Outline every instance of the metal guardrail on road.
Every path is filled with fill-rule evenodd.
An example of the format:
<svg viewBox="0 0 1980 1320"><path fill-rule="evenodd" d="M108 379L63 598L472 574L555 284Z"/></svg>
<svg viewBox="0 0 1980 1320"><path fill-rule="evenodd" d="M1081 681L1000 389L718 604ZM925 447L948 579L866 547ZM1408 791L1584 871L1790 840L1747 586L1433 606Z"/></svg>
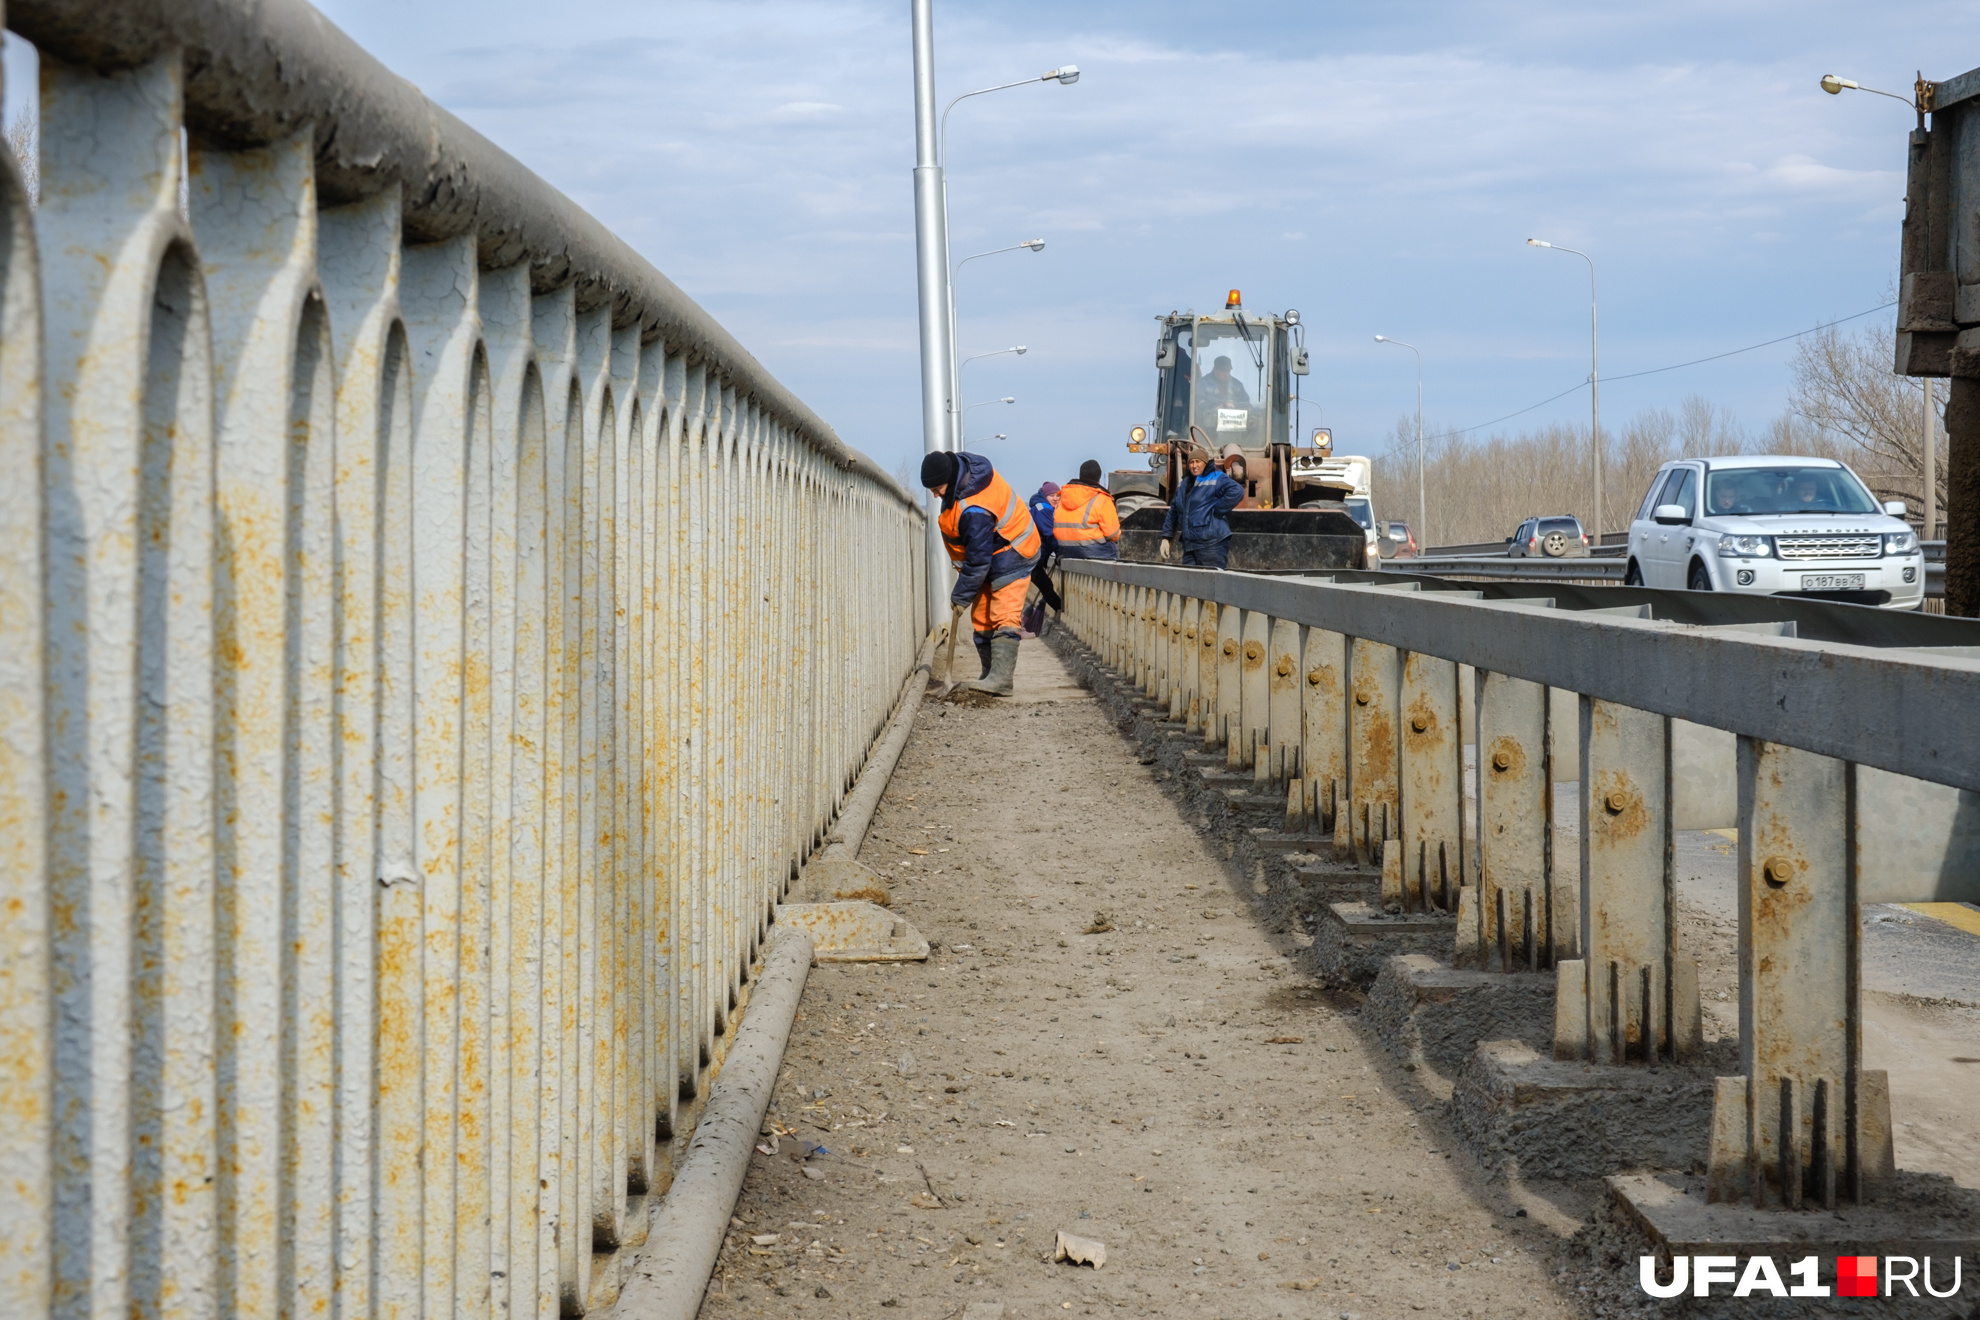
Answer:
<svg viewBox="0 0 1980 1320"><path fill-rule="evenodd" d="M1862 1066L1858 921L1860 902L1980 899L1980 661L1972 648L1922 649L1804 638L1794 617L1701 626L1658 618L1658 603L1765 611L1771 599L1562 585L1560 598L1488 598L1463 584L1373 573L1301 579L1079 560L1064 564L1071 631L1169 715L1259 784L1285 785L1288 829L1331 827L1335 851L1380 867L1382 909L1336 904L1337 918L1379 938L1384 922L1408 917L1432 933L1444 919L1454 963L1484 970L1555 970L1554 1057L1610 1066L1695 1061L1701 1043L1697 972L1675 914L1674 831L1733 825L1739 842L1742 1074L1716 1079L1707 1199L1796 1209L1864 1199L1893 1174L1888 1078ZM1971 640L1970 622L1832 606L1804 617L1825 629ZM1555 857L1550 803L1564 782L1577 783L1582 844L1575 860ZM1555 728L1555 692L1571 693L1573 733Z"/></svg>
<svg viewBox="0 0 1980 1320"><path fill-rule="evenodd" d="M1423 556L1405 560L1383 560L1381 571L1404 574L1426 574L1449 578L1509 581L1567 581L1589 583L1623 583L1627 565L1621 558L1601 557L1550 559L1542 557L1517 558L1481 555L1473 556ZM1926 560L1926 598L1943 599L1945 566L1942 558Z"/></svg>

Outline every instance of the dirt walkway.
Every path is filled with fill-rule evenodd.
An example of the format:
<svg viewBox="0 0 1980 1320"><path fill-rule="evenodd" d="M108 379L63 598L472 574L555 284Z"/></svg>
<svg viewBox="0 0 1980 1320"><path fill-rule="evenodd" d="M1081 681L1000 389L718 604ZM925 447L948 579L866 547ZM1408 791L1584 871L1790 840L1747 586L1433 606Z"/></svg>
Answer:
<svg viewBox="0 0 1980 1320"><path fill-rule="evenodd" d="M927 965L814 968L771 1112L778 1153L755 1157L703 1316L896 1314L915 1318L1100 1314L1249 1317L1570 1316L1554 1276L1556 1234L1452 1156L1439 1123L1397 1093L1412 1081L1357 1035L1346 1016L1294 973L1288 937L1264 933L1205 841L1046 647L1025 644L1016 699L988 710L924 706L860 858L892 878L895 904L938 946ZM1102 1271L1048 1261L1059 1230L1106 1244Z"/></svg>

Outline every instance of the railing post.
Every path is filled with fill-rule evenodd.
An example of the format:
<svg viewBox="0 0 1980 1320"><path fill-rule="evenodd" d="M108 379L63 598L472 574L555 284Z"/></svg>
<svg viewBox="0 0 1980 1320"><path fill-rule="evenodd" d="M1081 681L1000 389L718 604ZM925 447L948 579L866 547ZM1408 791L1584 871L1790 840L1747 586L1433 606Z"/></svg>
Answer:
<svg viewBox="0 0 1980 1320"><path fill-rule="evenodd" d="M1671 869L1668 718L1583 695L1580 700L1581 790L1581 958L1558 963L1555 1056L1611 1064L1689 1058L1699 1041L1699 1009L1695 962L1675 954L1675 899Z"/></svg>
<svg viewBox="0 0 1980 1320"><path fill-rule="evenodd" d="M1201 602L1201 612L1198 628L1197 676L1198 690L1196 705L1197 731L1202 737L1205 752L1220 745L1222 733L1219 685L1221 662L1220 630L1224 607L1211 600L1206 599Z"/></svg>
<svg viewBox="0 0 1980 1320"><path fill-rule="evenodd" d="M1547 750L1548 691L1544 686L1489 671L1477 672L1478 821L1478 872L1474 886L1468 880L1466 900L1478 906L1460 912L1459 964L1503 971L1544 969L1574 946L1556 904L1552 850L1552 772Z"/></svg>
<svg viewBox="0 0 1980 1320"><path fill-rule="evenodd" d="M1245 611L1242 626L1240 672L1240 735L1235 757L1231 762L1232 768L1253 768L1255 779L1265 779L1269 771L1270 707L1270 686L1267 659L1273 620L1260 611ZM1259 764L1261 756L1267 764Z"/></svg>
<svg viewBox="0 0 1980 1320"><path fill-rule="evenodd" d="M1225 747L1227 767L1234 768L1242 763L1240 747L1242 742L1241 649L1242 645L1243 612L1234 606L1224 605L1219 607L1217 638L1217 701L1214 745Z"/></svg>
<svg viewBox="0 0 1980 1320"><path fill-rule="evenodd" d="M1348 793L1350 808L1349 840L1354 857L1363 865L1381 865L1384 841L1397 836L1399 821L1398 736L1397 728L1400 692L1400 658L1397 648L1356 636L1349 642L1350 676Z"/></svg>
<svg viewBox="0 0 1980 1320"><path fill-rule="evenodd" d="M1839 1199L1862 1202L1894 1171L1888 1075L1862 1068L1860 938L1857 865L1855 768L1845 762L1743 736L1738 745L1739 825L1740 1014L1742 1075L1717 1080L1707 1194L1715 1203L1746 1200L1756 1207L1834 1209Z"/></svg>
<svg viewBox="0 0 1980 1320"><path fill-rule="evenodd" d="M1168 720L1180 722L1185 709L1184 702L1185 672L1193 656L1193 644L1186 643L1184 637L1184 618L1189 602L1181 593L1171 593L1167 615L1168 641L1167 647L1168 667L1164 696Z"/></svg>
<svg viewBox="0 0 1980 1320"><path fill-rule="evenodd" d="M1270 764L1268 777L1275 782L1295 781L1301 776L1300 757L1302 733L1301 693L1304 686L1301 673L1304 628L1296 622L1280 619L1272 621L1267 660L1269 693Z"/></svg>
<svg viewBox="0 0 1980 1320"><path fill-rule="evenodd" d="M1347 640L1342 634L1310 626L1305 630L1301 706L1301 769L1311 801L1312 828L1326 830L1337 829L1337 816L1346 802L1348 711L1346 691Z"/></svg>
<svg viewBox="0 0 1980 1320"><path fill-rule="evenodd" d="M1403 842L1403 899L1405 910L1454 909L1462 877L1462 741L1457 663L1411 651L1402 658L1400 807L1403 827L1396 832Z"/></svg>
<svg viewBox="0 0 1980 1320"><path fill-rule="evenodd" d="M49 952L56 1031L50 1056L49 1225L53 1290L105 1312L131 1313L164 1290L215 1298L222 1215L216 1126L214 731L213 627L214 409L207 295L190 234L178 210L183 74L176 53L135 69L100 74L41 56L41 209L33 220L43 268L45 580L40 586L47 653L48 881L53 913Z"/></svg>

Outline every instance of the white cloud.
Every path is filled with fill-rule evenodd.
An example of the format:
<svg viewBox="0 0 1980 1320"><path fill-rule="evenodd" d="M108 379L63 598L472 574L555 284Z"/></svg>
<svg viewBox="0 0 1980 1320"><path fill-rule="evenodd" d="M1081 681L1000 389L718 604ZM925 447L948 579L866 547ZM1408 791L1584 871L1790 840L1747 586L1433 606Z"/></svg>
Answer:
<svg viewBox="0 0 1980 1320"><path fill-rule="evenodd" d="M965 344L1029 343L1024 361L977 365L984 388L1021 393L1002 428L1030 483L1077 455L1115 461L1119 434L1151 405L1150 316L1244 288L1256 306L1300 306L1319 362L1308 389L1342 437L1385 432L1415 379L1368 343L1375 328L1420 343L1434 411L1460 426L1515 409L1573 383L1586 345L1587 268L1522 246L1534 234L1589 250L1600 264L1604 367L1620 373L1735 347L1877 303L1895 268L1907 117L1877 97L1824 97L1814 80L1829 68L1877 86L1908 86L1916 31L1932 31L1935 48L1980 50L1980 12L1930 0L1899 30L1881 12L1836 0L1696 0L1597 10L1565 3L1401 6L1361 10L1293 3L1210 10L1169 0L1093 0L1076 7L1022 0L992 9L939 4L937 46L944 97L1075 61L1080 84L1027 86L964 102L950 120L952 230L958 255L1042 235L1049 250L974 263L959 294ZM664 6L617 0L545 14L511 0L405 6L381 0L329 0L324 9L382 58L599 215L700 300L848 438L888 464L920 447L910 192L913 142L905 7L892 0L683 0ZM1755 354L1709 382L1737 412L1757 422L1780 406L1779 360ZM1701 384L1680 371L1615 388L1620 410L1681 397Z"/></svg>

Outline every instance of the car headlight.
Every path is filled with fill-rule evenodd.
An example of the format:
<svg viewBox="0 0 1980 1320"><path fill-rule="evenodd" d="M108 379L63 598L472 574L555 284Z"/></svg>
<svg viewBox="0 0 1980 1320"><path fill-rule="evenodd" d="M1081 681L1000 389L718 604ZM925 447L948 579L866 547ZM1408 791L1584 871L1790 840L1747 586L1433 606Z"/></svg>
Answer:
<svg viewBox="0 0 1980 1320"><path fill-rule="evenodd" d="M1887 535L1884 539L1884 550L1887 555L1903 555L1915 552L1918 548L1918 538L1914 532L1906 531Z"/></svg>
<svg viewBox="0 0 1980 1320"><path fill-rule="evenodd" d="M1766 557L1771 555L1771 541L1767 536L1726 534L1721 536L1718 543L1718 554L1722 557Z"/></svg>

